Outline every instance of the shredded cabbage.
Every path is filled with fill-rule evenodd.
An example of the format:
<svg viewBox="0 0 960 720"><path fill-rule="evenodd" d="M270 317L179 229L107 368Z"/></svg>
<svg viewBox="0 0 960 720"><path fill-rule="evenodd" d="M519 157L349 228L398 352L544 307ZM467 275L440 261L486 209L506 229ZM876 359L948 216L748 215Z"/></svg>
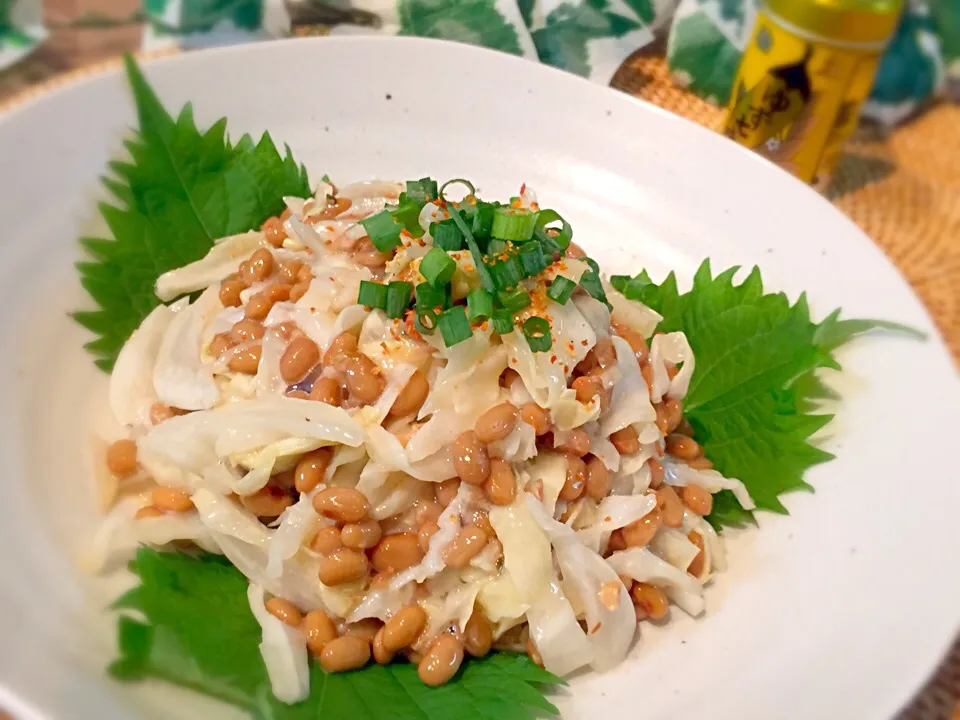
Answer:
<svg viewBox="0 0 960 720"><path fill-rule="evenodd" d="M654 375L653 385L650 391L651 402L659 403L665 395L673 398L682 399L686 395L695 367L695 361L692 349L684 333L674 332L655 336L651 344L650 355L650 362ZM668 376L667 367L668 362L674 365L683 364L673 380Z"/></svg>
<svg viewBox="0 0 960 720"><path fill-rule="evenodd" d="M117 421L122 425L147 425L150 421L150 408L158 400L153 381L153 373L157 357L166 331L176 315L186 307L189 301L185 298L169 306L159 305L145 318L138 329L132 334L119 353L110 377L109 396L110 407Z"/></svg>
<svg viewBox="0 0 960 720"><path fill-rule="evenodd" d="M630 300L605 281L604 286L608 302L612 305L618 321L623 323L632 329L640 333L643 337L648 338L653 334L657 326L663 318L656 312L639 301Z"/></svg>
<svg viewBox="0 0 960 720"><path fill-rule="evenodd" d="M690 564L699 553L699 548L689 540L686 533L673 528L661 527L648 545L649 549L667 562L680 570L687 571Z"/></svg>
<svg viewBox="0 0 960 720"><path fill-rule="evenodd" d="M364 430L344 409L317 402L279 396L240 401L203 411L172 418L152 428L138 443L144 457L154 457L198 474L224 457L238 456L288 438L296 438L358 446L363 442Z"/></svg>
<svg viewBox="0 0 960 720"><path fill-rule="evenodd" d="M164 273L156 280L155 293L161 300L166 302L183 295L215 285L237 270L241 262L247 258L258 248L268 246L262 233L256 230L219 239L202 259Z"/></svg>
<svg viewBox="0 0 960 720"><path fill-rule="evenodd" d="M668 563L646 548L631 548L611 554L607 561L608 565L619 575L629 577L636 581L652 583L662 588L671 600L692 616L696 616L704 612L703 586L696 578Z"/></svg>
<svg viewBox="0 0 960 720"><path fill-rule="evenodd" d="M566 480L567 459L561 453L540 453L523 469L532 483L542 482L543 489L541 502L548 513L554 515L559 494Z"/></svg>
<svg viewBox="0 0 960 720"><path fill-rule="evenodd" d="M246 509L229 499L202 489L192 495L192 499L204 524L209 530L225 556L252 582L261 585L270 593L289 600L302 610L322 609L339 617L345 617L362 596L362 589L348 586L328 587L317 581L320 562L319 556L302 551L284 561L281 575L276 577L267 572L269 548L274 531L267 529Z"/></svg>
<svg viewBox="0 0 960 720"><path fill-rule="evenodd" d="M205 325L221 308L217 287L211 286L193 303L176 313L167 326L158 350L153 370L153 383L157 397L166 405L186 410L205 410L213 407L220 398L220 393L209 366L202 361L202 338Z"/></svg>
<svg viewBox="0 0 960 720"><path fill-rule="evenodd" d="M620 381L613 387L609 410L600 421L600 433L606 437L628 426L636 424L652 426L655 430L656 413L652 405L648 390L633 352L628 343L620 337L612 336L611 339L616 352L617 366L620 372Z"/></svg>
<svg viewBox="0 0 960 720"><path fill-rule="evenodd" d="M649 460L655 456L663 462L666 483L677 486L695 483L711 493L730 488L745 509L755 507L742 483L712 470L695 470L664 453L653 404L686 395L696 364L683 332L654 336L651 343L652 387L648 387L629 343L611 331L611 308L580 290L567 303L540 302L544 283L562 275L577 284L589 265L569 257L520 284L537 299L518 319L541 314L551 323L551 352L534 352L519 329L499 336L484 322L466 339L448 348L441 333L414 332L409 316L395 319L356 302L361 281L423 283L420 264L432 246L431 223L450 216L447 208L428 202L417 219L425 232L419 240L406 235L384 267L362 267L354 255L367 231L358 222L397 202L404 185L373 180L337 189L322 181L311 199L286 197L285 241L278 249L255 231L218 239L204 258L159 276L154 290L163 301L202 290L192 305L187 297L153 310L120 351L110 383L110 409L137 444L138 471L120 480L107 471L105 442L93 442L105 520L86 559L96 570L131 558L138 543L160 546L183 540L225 556L250 582L247 600L263 632L260 647L274 694L283 702L296 703L309 693L309 668L304 633L283 623L266 611L265 596L284 597L303 611L323 609L342 627L371 617L384 621L414 602L428 614L427 626L411 647L421 653L440 631L462 631L473 612L483 612L497 638L524 622L547 670L563 676L586 666L603 671L622 661L638 628L633 605L621 577L654 583L691 615L703 612L703 585L726 564L722 540L703 518L687 509L681 529L661 527L647 546L607 554L611 533L647 515L655 506ZM333 521L315 512L313 498L330 487L356 489L368 500L370 516L386 534L416 530L442 490L434 485L457 477L452 443L492 407L502 402L535 403L549 414L551 434L537 439L534 428L521 420L503 437L485 446L490 456L510 463L520 492L510 506L493 505L483 489L463 483L444 509L420 562L372 586L368 578L327 587L318 580L323 557L308 540ZM277 263L303 263L313 275L298 299L275 302L263 322L264 335L213 356L213 343L245 317L245 307L222 307L218 285L258 248L266 248ZM280 371L293 325L325 353L334 337L349 330L384 382L380 396L369 405L347 391L340 407L286 396L289 388L305 392L320 377L347 383L335 364L318 365L291 388ZM578 428L590 439L590 451L610 472L610 493L562 501L568 458L557 450ZM478 511L486 511L496 534L464 568L447 567L443 555L465 523L475 522ZM595 372L609 398L580 402L570 384L599 339L613 344L616 362ZM649 338L661 318L656 312L605 285L615 320ZM157 484L189 492L196 510L134 519ZM238 499L269 486L283 488L295 501L267 526ZM289 476L305 453L329 447L330 459L321 482L308 492L296 493ZM470 251L450 252L456 264L448 294L455 302L483 284ZM395 418L389 411L416 372L427 377L427 394L418 412ZM257 347L260 354L255 375L234 371L229 362L235 351ZM638 432L639 451L622 456L609 437L628 426ZM156 402L188 412L154 424L150 412ZM332 197L348 199L350 206L333 219L320 217ZM697 579L686 573L700 549L690 538L703 541L705 561ZM525 186L515 206L537 209L535 193ZM271 286L272 279L243 288L242 303Z"/></svg>
<svg viewBox="0 0 960 720"><path fill-rule="evenodd" d="M640 519L654 509L656 502L654 496L645 494L639 495L611 496L606 497L602 500L594 513L595 521L588 524L582 524L584 528L577 531L582 543L596 552L600 551L601 545L605 545L610 533Z"/></svg>
<svg viewBox="0 0 960 720"><path fill-rule="evenodd" d="M445 568L444 551L462 527L461 512L468 503L472 494L476 489L462 482L457 494L447 507L443 509L437 523L439 529L431 538L426 552L420 563L398 573L390 582L390 587L396 590L404 587L412 582L422 583L428 578L435 576Z"/></svg>
<svg viewBox="0 0 960 720"><path fill-rule="evenodd" d="M529 505L522 494L511 506L491 508L489 518L503 546L504 564L502 575L510 580L502 580L489 592L481 593L481 602L492 607L497 621L509 620L518 612L525 612L531 637L543 660L545 668L559 675L564 675L592 662L595 656L594 649L577 621L576 615L555 577L549 538L530 509L537 504L533 499Z"/></svg>
<svg viewBox="0 0 960 720"><path fill-rule="evenodd" d="M310 687L309 668L305 634L297 628L292 627L281 621L266 610L264 598L264 588L252 583L248 588L248 599L253 615L262 628L262 641L259 646L270 681L272 692L279 701L289 704L299 702L308 696Z"/></svg>
<svg viewBox="0 0 960 720"><path fill-rule="evenodd" d="M587 637L594 649L594 657L589 664L599 671L608 670L623 660L632 642L636 629L635 614L630 596L614 570L600 555L583 545L575 531L550 517L533 497L528 495L526 501L533 517L545 531L553 545L562 576L563 590L583 610L587 624ZM609 584L618 590L616 607L605 605L601 600L601 590Z"/></svg>
<svg viewBox="0 0 960 720"><path fill-rule="evenodd" d="M664 482L671 485L682 486L689 484L696 484L711 493L716 493L724 489L731 490L743 509L754 510L756 506L742 482L732 478L727 478L715 470L697 470L684 463L674 461L668 455L661 459L664 467Z"/></svg>

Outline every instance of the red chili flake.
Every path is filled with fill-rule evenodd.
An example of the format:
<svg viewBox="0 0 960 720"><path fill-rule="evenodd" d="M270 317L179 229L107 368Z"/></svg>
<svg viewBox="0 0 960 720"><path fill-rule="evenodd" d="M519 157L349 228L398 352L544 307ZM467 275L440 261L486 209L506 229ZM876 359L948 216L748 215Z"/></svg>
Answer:
<svg viewBox="0 0 960 720"><path fill-rule="evenodd" d="M549 361L552 363L556 363L557 359L557 356L552 354Z"/></svg>
<svg viewBox="0 0 960 720"><path fill-rule="evenodd" d="M612 517L608 515L604 518L604 522L610 522L612 519Z"/></svg>
<svg viewBox="0 0 960 720"><path fill-rule="evenodd" d="M568 348L571 353L573 353L575 349L574 343L572 341L568 341Z"/></svg>
<svg viewBox="0 0 960 720"><path fill-rule="evenodd" d="M527 184L523 183L520 188L519 195L523 195L525 193L526 185Z"/></svg>
<svg viewBox="0 0 960 720"><path fill-rule="evenodd" d="M486 330L488 326L488 321L485 320L481 323L480 328L485 331L487 331Z"/></svg>
<svg viewBox="0 0 960 720"><path fill-rule="evenodd" d="M596 633L600 630L602 626L602 622L598 622L594 627L590 629L589 634L592 634L591 635Z"/></svg>
<svg viewBox="0 0 960 720"><path fill-rule="evenodd" d="M582 340L581 343L581 345L585 347L588 345L588 341L586 340Z"/></svg>
<svg viewBox="0 0 960 720"><path fill-rule="evenodd" d="M327 247L332 246L332 240L328 239L324 241L324 243Z"/></svg>
<svg viewBox="0 0 960 720"><path fill-rule="evenodd" d="M405 317L406 332L419 341L423 338L421 336L414 326L415 310L408 310Z"/></svg>

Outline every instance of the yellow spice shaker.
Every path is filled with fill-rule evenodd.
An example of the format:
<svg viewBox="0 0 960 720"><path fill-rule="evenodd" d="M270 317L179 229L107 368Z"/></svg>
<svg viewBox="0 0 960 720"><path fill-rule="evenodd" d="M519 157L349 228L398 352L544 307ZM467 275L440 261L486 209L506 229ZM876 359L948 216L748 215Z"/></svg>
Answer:
<svg viewBox="0 0 960 720"><path fill-rule="evenodd" d="M880 57L896 27L902 8L902 0L768 0L758 13L751 39L744 52L729 102L724 134L741 144L755 150L803 180L825 188L844 144L855 128L861 106L870 92Z"/></svg>

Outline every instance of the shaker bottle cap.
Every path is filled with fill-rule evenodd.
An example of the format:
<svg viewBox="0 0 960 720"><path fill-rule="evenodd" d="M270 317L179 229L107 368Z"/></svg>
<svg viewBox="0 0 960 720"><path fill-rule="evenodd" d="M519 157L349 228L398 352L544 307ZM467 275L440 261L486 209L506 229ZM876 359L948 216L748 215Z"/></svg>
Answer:
<svg viewBox="0 0 960 720"><path fill-rule="evenodd" d="M815 35L828 41L855 46L867 46L876 45L878 49L883 47L892 35L897 25L903 5L902 0L767 0L768 10L803 34Z"/></svg>

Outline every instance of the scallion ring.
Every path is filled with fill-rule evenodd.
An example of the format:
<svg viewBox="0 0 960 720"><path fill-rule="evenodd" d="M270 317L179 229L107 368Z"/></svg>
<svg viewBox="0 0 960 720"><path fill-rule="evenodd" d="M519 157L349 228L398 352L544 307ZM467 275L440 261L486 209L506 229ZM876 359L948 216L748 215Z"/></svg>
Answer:
<svg viewBox="0 0 960 720"><path fill-rule="evenodd" d="M419 266L419 271L426 281L435 287L441 287L449 283L457 268L456 261L443 250L437 247L432 247L422 259Z"/></svg>
<svg viewBox="0 0 960 720"><path fill-rule="evenodd" d="M531 297L528 291L521 286L512 290L506 291L502 290L497 293L497 297L502 308L511 313L515 313L529 306L532 302Z"/></svg>
<svg viewBox="0 0 960 720"><path fill-rule="evenodd" d="M473 333L466 315L466 308L462 305L456 305L442 312L438 319L437 323L446 346L451 347L471 337Z"/></svg>
<svg viewBox="0 0 960 720"><path fill-rule="evenodd" d="M447 181L440 186L439 193L439 198L445 202L451 202L445 197L444 192L447 187L453 184L458 184L465 185L469 191L465 197L473 196L477 193L475 187L469 180L462 178L456 178Z"/></svg>
<svg viewBox="0 0 960 720"><path fill-rule="evenodd" d="M386 285L371 281L361 280L359 284L357 303L371 308L384 310L387 306L388 288Z"/></svg>
<svg viewBox="0 0 960 720"><path fill-rule="evenodd" d="M523 323L522 330L525 337L530 347L533 352L545 352L550 350L552 346L551 328L549 323L545 318L534 316L529 318Z"/></svg>
<svg viewBox="0 0 960 720"><path fill-rule="evenodd" d="M567 303L572 293L577 288L577 283L563 276L557 275L552 281L546 293L549 298L562 305Z"/></svg>
<svg viewBox="0 0 960 720"><path fill-rule="evenodd" d="M492 317L494 310L494 300L493 295L482 289L478 288L469 292L467 296L467 309L468 319L472 322L482 321Z"/></svg>
<svg viewBox="0 0 960 720"><path fill-rule="evenodd" d="M534 229L538 221L538 214L527 209L508 207L497 207L493 216L492 233L493 237L514 242L526 242L533 237Z"/></svg>
<svg viewBox="0 0 960 720"><path fill-rule="evenodd" d="M422 335L430 335L436 330L438 319L437 313L433 309L423 308L418 308L415 315L414 324L415 329Z"/></svg>
<svg viewBox="0 0 960 720"><path fill-rule="evenodd" d="M544 230L544 234L549 237L563 250L567 248L572 240L573 234L571 225L561 216L555 210L549 209L539 211L536 220L536 226ZM552 227L550 230L556 230L556 234L552 234L547 231L546 225L553 222L560 222L562 227L558 230Z"/></svg>
<svg viewBox="0 0 960 720"><path fill-rule="evenodd" d="M492 318L493 329L497 334L502 335L508 334L513 331L514 325L512 313L503 309L499 309L494 311Z"/></svg>
<svg viewBox="0 0 960 720"><path fill-rule="evenodd" d="M412 284L404 281L392 281L387 286L387 296L385 309L388 317L395 319L402 318L409 305L412 291Z"/></svg>

